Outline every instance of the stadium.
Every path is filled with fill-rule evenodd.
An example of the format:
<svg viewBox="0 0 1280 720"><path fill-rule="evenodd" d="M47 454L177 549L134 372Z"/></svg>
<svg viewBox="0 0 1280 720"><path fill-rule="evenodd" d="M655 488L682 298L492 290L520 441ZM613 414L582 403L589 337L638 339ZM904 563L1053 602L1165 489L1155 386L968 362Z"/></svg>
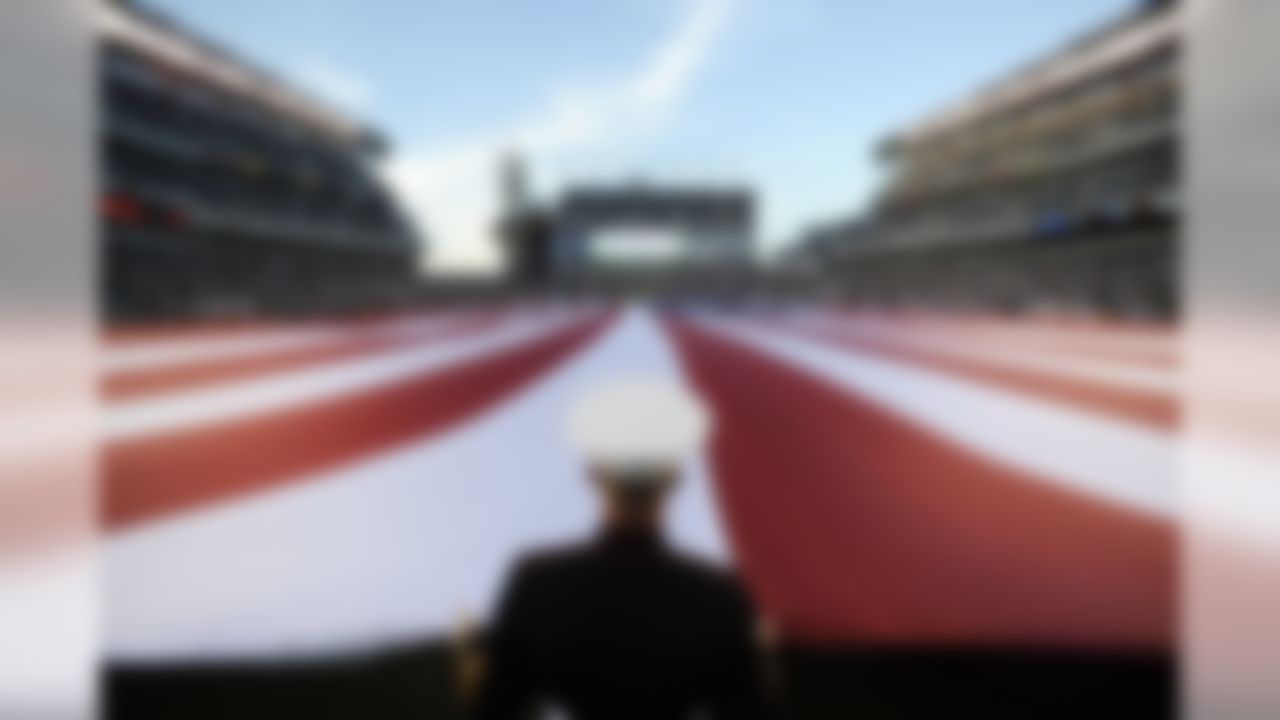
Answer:
<svg viewBox="0 0 1280 720"><path fill-rule="evenodd" d="M102 277L104 313L113 321L299 314L393 305L411 295L421 251L417 238L369 167L370 159L387 148L378 134L135 3L103 3L96 6L100 48Z"/></svg>
<svg viewBox="0 0 1280 720"><path fill-rule="evenodd" d="M684 460L666 524L671 543L739 577L769 637L760 641L775 707L784 717L1171 717L1175 703L1177 546L1175 471L1179 418L1176 259L1178 219L1177 6L1152 2L947 110L891 134L879 150L892 169L868 210L818 225L774 264L759 260L760 198L751 183L577 182L546 203L532 198L520 159L497 165L502 205L490 224L509 261L506 276L480 282L422 275L426 245L372 165L392 142L139 3L100 6L103 349L103 679L108 714L118 718L467 717L473 657L495 620L508 571L532 549L592 534L598 511L563 419L575 399L616 377L652 377L697 393L715 420L711 441Z"/></svg>
<svg viewBox="0 0 1280 720"><path fill-rule="evenodd" d="M1139 318L1173 318L1177 313L1176 261L1179 208L1179 18L1174 2L1149 3L884 139L879 151L890 178L868 212L815 227L789 260L814 285L854 301L1002 311L1051 311Z"/></svg>

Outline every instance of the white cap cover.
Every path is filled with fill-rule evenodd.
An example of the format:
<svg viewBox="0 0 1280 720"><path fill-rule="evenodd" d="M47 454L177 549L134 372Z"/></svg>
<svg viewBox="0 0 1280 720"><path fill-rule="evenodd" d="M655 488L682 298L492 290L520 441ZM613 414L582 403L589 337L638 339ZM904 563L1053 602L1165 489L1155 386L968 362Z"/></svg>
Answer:
<svg viewBox="0 0 1280 720"><path fill-rule="evenodd" d="M613 382L594 388L579 399L571 410L568 420L568 434L571 443L591 462L623 468L677 463L705 441L711 426L710 416L699 398L684 386L665 378L638 378Z"/></svg>

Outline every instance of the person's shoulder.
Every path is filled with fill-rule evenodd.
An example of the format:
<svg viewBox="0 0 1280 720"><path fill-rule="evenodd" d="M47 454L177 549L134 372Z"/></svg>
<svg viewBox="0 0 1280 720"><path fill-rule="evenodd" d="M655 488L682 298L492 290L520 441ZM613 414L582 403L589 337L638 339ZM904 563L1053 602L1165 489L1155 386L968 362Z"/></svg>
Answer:
<svg viewBox="0 0 1280 720"><path fill-rule="evenodd" d="M515 564L515 570L517 575L527 579L532 579L557 575L568 569L578 567L587 560L590 554L590 545L582 542L567 542L536 548L519 557Z"/></svg>
<svg viewBox="0 0 1280 720"><path fill-rule="evenodd" d="M684 552L673 552L671 558L684 576L710 593L714 593L729 601L740 602L745 598L744 589L736 574L728 567L703 557Z"/></svg>

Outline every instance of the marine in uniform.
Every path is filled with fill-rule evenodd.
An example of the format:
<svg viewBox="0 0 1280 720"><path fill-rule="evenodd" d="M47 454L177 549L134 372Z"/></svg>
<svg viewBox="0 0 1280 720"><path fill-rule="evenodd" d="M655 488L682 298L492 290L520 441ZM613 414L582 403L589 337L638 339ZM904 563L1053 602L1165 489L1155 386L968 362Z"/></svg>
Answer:
<svg viewBox="0 0 1280 720"><path fill-rule="evenodd" d="M570 414L569 435L585 457L591 482L600 496L601 518L596 536L579 544L536 552L519 561L509 580L491 630L487 664L475 709L482 720L532 717L548 708L576 720L763 717L764 709L750 603L730 573L674 550L662 536L663 508L677 482L681 457L701 445L709 430L709 417L694 394L667 381L634 381L607 385L584 397Z"/></svg>

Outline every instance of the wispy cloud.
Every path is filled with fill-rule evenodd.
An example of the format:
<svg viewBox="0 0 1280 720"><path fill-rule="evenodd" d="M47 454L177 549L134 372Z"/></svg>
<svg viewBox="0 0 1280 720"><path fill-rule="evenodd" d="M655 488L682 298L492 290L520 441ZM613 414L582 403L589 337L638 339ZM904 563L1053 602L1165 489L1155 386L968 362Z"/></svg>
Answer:
<svg viewBox="0 0 1280 720"><path fill-rule="evenodd" d="M541 111L505 129L455 145L424 149L405 148L389 161L385 174L421 227L431 232L432 271L492 271L501 265L491 226L498 206L494 175L499 157L515 149L533 161L543 162L564 154L607 143L618 142L659 126L676 106L709 54L737 0L689 0L688 10L672 33L665 37L638 71L610 87L594 89L567 87L550 99Z"/></svg>
<svg viewBox="0 0 1280 720"><path fill-rule="evenodd" d="M374 98L373 87L366 78L350 70L327 61L313 58L299 64L297 69L291 74L299 79L300 84L327 101L339 106L348 111L359 112L368 110Z"/></svg>

